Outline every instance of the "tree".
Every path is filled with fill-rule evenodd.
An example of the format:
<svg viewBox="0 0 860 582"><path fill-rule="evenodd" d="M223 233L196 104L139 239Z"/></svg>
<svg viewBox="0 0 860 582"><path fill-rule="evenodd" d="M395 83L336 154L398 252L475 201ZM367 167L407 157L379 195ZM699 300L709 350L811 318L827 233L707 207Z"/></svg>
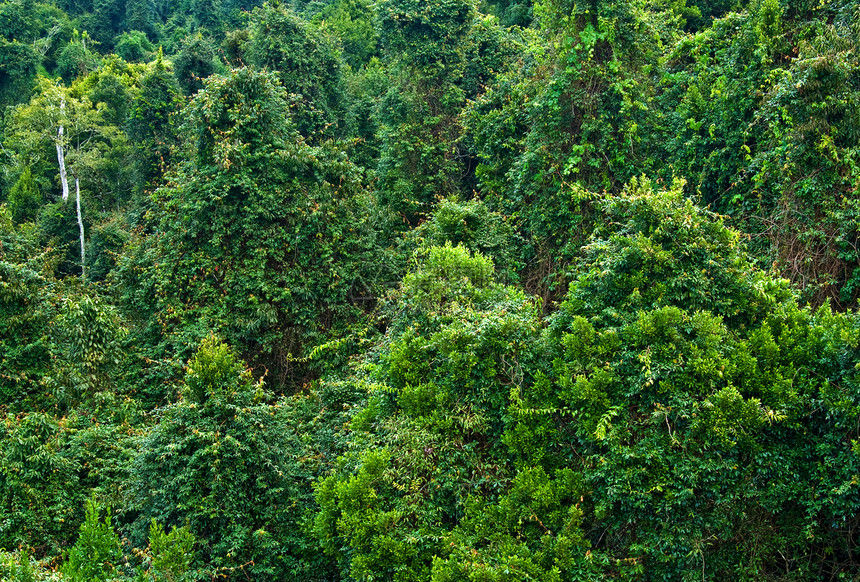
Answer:
<svg viewBox="0 0 860 582"><path fill-rule="evenodd" d="M191 566L194 560L194 550L195 538L187 526L179 527L174 527L170 533L166 532L158 522L153 520L150 525L148 535L148 546L147 551L149 562L145 580L179 582L192 579Z"/></svg>
<svg viewBox="0 0 860 582"><path fill-rule="evenodd" d="M134 63L139 62L146 62L151 59L154 48L148 39L146 34L138 30L132 30L119 36L115 46L115 50L116 54L126 61Z"/></svg>
<svg viewBox="0 0 860 582"><path fill-rule="evenodd" d="M475 524L477 508L500 501L511 488L512 465L503 440L508 396L540 366L536 359L541 315L534 302L519 290L494 283L492 262L480 254L450 244L420 251L389 305L390 322L385 337L379 343L378 353L368 359L367 376L355 379L368 393L368 404L351 418L348 439L355 444L315 490L319 507L314 524L322 549L340 565L341 576L364 581L379 576L407 580L439 580L466 579L471 573L484 572L489 580L528 579L553 580L553 558L562 561L581 551L581 534L572 522L567 542L523 544L524 529L514 525L530 516L527 509L514 508L518 515L491 517L477 533L461 536ZM511 543L501 548L496 531L511 522ZM474 569L450 571L461 555ZM574 496L565 490L557 492L558 503L569 503ZM502 562L497 571L489 562ZM532 519L548 519L542 512Z"/></svg>
<svg viewBox="0 0 860 582"><path fill-rule="evenodd" d="M108 507L103 523L99 518L101 508L93 497L87 501L86 512L86 518L80 529L80 535L74 546L70 549L67 560L62 566L61 570L65 577L74 582L98 582L110 580L116 577L119 563L122 556L119 537L111 525L111 511Z"/></svg>
<svg viewBox="0 0 860 582"><path fill-rule="evenodd" d="M130 141L134 144L134 167L140 191L157 186L169 163L173 149L178 143L176 128L176 120L182 104L178 85L166 65L159 50L157 58L141 79L139 92L132 102L128 122L128 133Z"/></svg>
<svg viewBox="0 0 860 582"><path fill-rule="evenodd" d="M173 61L175 75L180 87L187 96L193 95L203 87L203 81L218 70L218 65L213 44L200 34L184 39Z"/></svg>
<svg viewBox="0 0 860 582"><path fill-rule="evenodd" d="M41 553L59 554L73 542L87 493L81 486L82 465L69 452L65 446L68 436L65 419L58 419L41 411L15 414L9 412L0 421L0 485L0 547L6 548L38 547Z"/></svg>
<svg viewBox="0 0 860 582"><path fill-rule="evenodd" d="M129 34L144 35L140 40L141 44L146 44L149 39L156 40L157 36L157 31L155 25L156 8L155 3L151 0L126 0L125 5L125 18L123 24L125 30L130 31L121 36L121 38ZM119 41L115 44L115 49L119 55Z"/></svg>
<svg viewBox="0 0 860 582"><path fill-rule="evenodd" d="M41 60L39 56L30 45L15 41L10 42L0 36L0 103L4 106L13 105L25 100L31 89Z"/></svg>
<svg viewBox="0 0 860 582"><path fill-rule="evenodd" d="M458 116L464 104L464 93L458 82L462 79L467 36L474 17L474 4L467 0L450 0L428 3L411 0L385 0L376 4L377 21L383 53L392 73L392 83L380 106L381 154L377 171L379 179L377 190L380 200L413 226L429 213L436 200L461 191L464 166L459 162L466 156L458 149L457 142L461 132Z"/></svg>
<svg viewBox="0 0 860 582"><path fill-rule="evenodd" d="M92 51L93 45L97 44L86 32L80 33L75 31L74 36L59 55L55 72L70 84L79 77L85 76L99 67L100 61L98 54Z"/></svg>
<svg viewBox="0 0 860 582"><path fill-rule="evenodd" d="M224 335L260 374L268 372L271 383L280 388L297 387L314 374L301 363L310 346L355 321L359 311L350 301L357 291L365 296L364 284L373 289L375 282L366 278L374 263L369 254L373 233L365 230L364 199L353 165L329 145L310 147L298 134L291 120L290 97L270 74L240 68L223 77L213 77L184 111L182 157L154 197L155 209L147 218L143 236L131 242L123 266L125 309L144 325L152 346L165 341L178 342L180 357L189 341L198 341L212 330Z"/></svg>
<svg viewBox="0 0 860 582"><path fill-rule="evenodd" d="M353 70L357 70L378 53L378 36L373 25L373 12L369 2L365 0L337 0L323 8L314 18L314 22L318 24L321 29L328 32L341 43L343 51L343 57L346 62Z"/></svg>
<svg viewBox="0 0 860 582"><path fill-rule="evenodd" d="M160 410L160 421L140 442L140 449L133 466L129 487L132 497L127 511L132 511L131 539L140 546L148 533L153 553L153 568L159 567L155 553L158 537L153 538L152 520L178 527L182 523L197 541L198 553L211 575L231 580L259 579L296 580L324 579L326 572L307 569L305 542L299 527L302 509L311 492L297 456L302 449L300 436L285 418L289 408L283 403L269 404L269 390L248 371L229 347L213 336L205 339L189 363L182 388L182 399Z"/></svg>
<svg viewBox="0 0 860 582"><path fill-rule="evenodd" d="M602 220L575 271L565 303L549 320L544 338L552 366L512 396L506 440L522 471L540 465L548 476L572 467L588 492L580 498L583 530L603 533L590 536L595 564L603 564L604 575L680 578L695 572L695 577L720 581L734 571L751 578L786 575L812 578L841 569L854 560L844 549L852 544L832 526L833 509L851 516L857 497L845 498L842 491L858 470L858 459L823 435L855 413L856 404L841 400L854 375L832 360L856 343L854 318L799 307L787 283L755 268L738 232L683 198L681 183L658 193L647 180L634 180L622 194L601 203ZM846 465L829 475L821 505L803 493L830 468L830 454ZM838 549L831 565L815 561L819 541ZM837 348L830 330L846 341ZM810 415L820 401L823 411Z"/></svg>
<svg viewBox="0 0 860 582"><path fill-rule="evenodd" d="M288 92L300 96L301 100L297 105L298 110L294 117L294 121L300 133L305 136L317 134L330 135L334 132L328 126L336 127L343 107L341 102L343 90L339 57L331 40L282 5L266 3L252 13L251 36L246 49L250 64L262 69L273 71Z"/></svg>
<svg viewBox="0 0 860 582"><path fill-rule="evenodd" d="M534 299L492 283L490 262L459 247L431 248L420 254L389 306L389 327L357 380L368 391L368 403L352 417L345 436L354 445L316 489L315 531L325 552L340 564L342 576L365 581L381 575L411 580L591 580L608 578L724 580L733 576L815 579L857 569L852 530L857 521L860 456L851 444L857 437L856 361L860 337L857 316L799 307L787 282L755 268L738 233L684 197L682 182L660 192L646 179L634 179L619 195L606 197L598 207L602 217L573 272L573 280L559 309L545 317Z"/></svg>
<svg viewBox="0 0 860 582"><path fill-rule="evenodd" d="M104 123L104 107L95 107L86 96L79 97L71 90L59 83L45 78L39 78L38 91L29 103L17 106L11 114L8 124L12 137L7 143L15 150L19 160L24 160L33 167L45 161L51 146L56 150L64 204L69 196L69 186L67 180L67 168L71 170L75 188L75 205L79 235L80 265L82 278L86 279L86 254L84 222L81 207L81 181L95 181L99 175L101 166L114 149L123 145L124 137L115 126Z"/></svg>
<svg viewBox="0 0 860 582"><path fill-rule="evenodd" d="M661 94L656 99L665 127L665 155L664 178L673 172L686 176L704 203L735 217L742 228L752 236L763 265L778 264L791 281L803 288L814 305L829 300L844 308L857 300L856 253L857 214L850 201L857 185L852 182L857 148L856 101L852 84L858 68L856 3L804 4L764 0L750 3L745 11L725 15L706 28L676 44L667 54Z"/></svg>
<svg viewBox="0 0 860 582"><path fill-rule="evenodd" d="M112 55L107 57L100 68L75 84L74 89L77 94L86 94L95 107L104 104L103 118L105 123L119 128L125 125L127 119L132 98L132 92L139 84L143 70L143 66L130 64Z"/></svg>
<svg viewBox="0 0 860 582"><path fill-rule="evenodd" d="M511 224L500 215L489 210L486 204L479 200L461 201L455 198L450 198L440 202L427 220L407 234L405 248L399 249L399 254L405 259L414 253L408 251L415 245L418 250L430 247L442 247L447 244L464 247L472 252L477 252L490 259L494 263L496 278L507 285L517 280L517 273L522 264L522 258L519 254L523 246L523 241L519 240Z"/></svg>
<svg viewBox="0 0 860 582"><path fill-rule="evenodd" d="M727 12L731 10L741 10L746 3L740 0L688 0L688 3L699 12L699 16L693 16L689 20L689 24L695 27L705 28L709 25L711 20L722 16Z"/></svg>
<svg viewBox="0 0 860 582"><path fill-rule="evenodd" d="M552 0L536 3L535 16L540 32L527 35L518 66L502 76L471 106L467 116L467 128L479 158L476 174L480 190L494 210L516 218L521 233L531 246L532 259L523 278L528 288L548 300L558 297L566 285L562 274L589 234L592 205L588 192L617 191L633 176L652 171L658 159L652 149L661 140L648 137L654 129L650 113L655 87L649 64L660 56L663 43L672 44L679 34L680 16L672 9L653 3L606 0L579 2Z"/></svg>
<svg viewBox="0 0 860 582"><path fill-rule="evenodd" d="M71 33L68 16L53 4L45 4L31 0L15 0L2 3L0 7L0 104L4 107L27 101L32 91L36 75L42 65L51 69L57 56L56 51Z"/></svg>
<svg viewBox="0 0 860 582"><path fill-rule="evenodd" d="M111 384L111 371L116 369L122 355L119 346L126 332L118 319L115 309L96 298L84 295L80 297L65 297L59 314L53 323L56 333L56 353L59 357L51 376L57 390L63 391L65 402L77 403L83 400L91 400L97 392L116 389Z"/></svg>
<svg viewBox="0 0 860 582"><path fill-rule="evenodd" d="M42 203L42 195L33 177L29 167L26 167L13 186L9 193L8 200L8 204L13 220L17 223L33 220L41 207Z"/></svg>
<svg viewBox="0 0 860 582"><path fill-rule="evenodd" d="M5 204L0 206L0 350L4 354L0 360L0 406L8 406L15 410L18 403L26 402L38 388L40 382L50 368L50 345L48 339L50 324L55 312L54 303L55 298L51 290L54 260L49 251L39 251L35 238L30 230L14 225L10 211Z"/></svg>
<svg viewBox="0 0 860 582"><path fill-rule="evenodd" d="M222 0L190 0L189 5L190 10L196 30L200 31L198 35L205 31L211 34L220 34L224 23L224 17L227 12L224 7Z"/></svg>
<svg viewBox="0 0 860 582"><path fill-rule="evenodd" d="M853 200L860 186L856 179L860 164L856 156L860 151L860 102L857 97L856 81L860 76L860 21L855 3L833 11L834 24L821 24L814 36L796 46L797 58L792 60L765 94L745 133L754 141L740 186L732 189L734 203L743 207L745 228L769 243L768 253L790 279L804 289L816 305L828 301L840 307L856 306L860 293L860 255L857 251L857 242L860 238L860 212ZM761 37L762 50L768 57L791 50L785 44L789 23L778 3L762 2L750 21Z"/></svg>
<svg viewBox="0 0 860 582"><path fill-rule="evenodd" d="M505 27L516 26L527 27L532 22L533 14L533 2L529 0L488 0L481 3L482 7L482 12L496 16ZM483 9L485 5L487 9Z"/></svg>

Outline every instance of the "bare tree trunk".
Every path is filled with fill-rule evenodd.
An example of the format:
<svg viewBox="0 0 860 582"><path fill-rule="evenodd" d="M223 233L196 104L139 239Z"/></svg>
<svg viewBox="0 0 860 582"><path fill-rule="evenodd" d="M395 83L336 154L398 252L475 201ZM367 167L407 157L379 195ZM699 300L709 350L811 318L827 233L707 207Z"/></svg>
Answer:
<svg viewBox="0 0 860 582"><path fill-rule="evenodd" d="M77 220L79 228L80 238L81 262L81 267L82 271L81 276L83 281L86 281L85 254L85 234L82 219L80 195L79 180L77 176L75 176L76 196L76 200Z"/></svg>
<svg viewBox="0 0 860 582"><path fill-rule="evenodd" d="M67 201L69 194L69 187L67 177L63 145L64 129L63 125L60 125L58 131L58 140L56 146L60 175L62 186L62 198L65 203ZM65 97L62 95L60 107L62 113L65 108Z"/></svg>

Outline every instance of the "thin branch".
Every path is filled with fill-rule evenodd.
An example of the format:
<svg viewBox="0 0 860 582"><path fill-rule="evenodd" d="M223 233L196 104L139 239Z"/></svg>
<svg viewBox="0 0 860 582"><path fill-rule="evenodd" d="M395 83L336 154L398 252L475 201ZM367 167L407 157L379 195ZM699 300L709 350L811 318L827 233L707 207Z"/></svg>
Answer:
<svg viewBox="0 0 860 582"><path fill-rule="evenodd" d="M66 168L63 143L64 139L64 127L61 120L58 131L58 137L56 146L60 175L62 186L62 198L63 202L67 202L69 195L69 189ZM61 119L65 109L65 97L64 94L61 98L60 111L61 109Z"/></svg>

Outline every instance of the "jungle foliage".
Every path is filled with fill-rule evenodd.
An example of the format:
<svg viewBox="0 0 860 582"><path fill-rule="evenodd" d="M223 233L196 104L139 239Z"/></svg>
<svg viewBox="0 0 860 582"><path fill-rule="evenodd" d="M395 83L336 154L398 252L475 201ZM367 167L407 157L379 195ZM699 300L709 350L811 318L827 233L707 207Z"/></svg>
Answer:
<svg viewBox="0 0 860 582"><path fill-rule="evenodd" d="M860 533L860 3L856 0L298 0L265 2L253 0L3 0L0 4L0 465L0 579L146 582L224 580L459 582L634 580L858 580Z"/></svg>

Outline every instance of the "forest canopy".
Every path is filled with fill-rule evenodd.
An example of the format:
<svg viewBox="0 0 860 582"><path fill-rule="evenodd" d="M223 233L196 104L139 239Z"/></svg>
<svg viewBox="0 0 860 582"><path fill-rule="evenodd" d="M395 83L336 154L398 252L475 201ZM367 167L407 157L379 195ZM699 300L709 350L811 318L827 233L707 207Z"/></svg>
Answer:
<svg viewBox="0 0 860 582"><path fill-rule="evenodd" d="M0 5L0 504L0 579L12 582L245 580L445 582L640 580L857 580L860 563L860 8L858 0L280 0L101 1L1 0Z"/></svg>

